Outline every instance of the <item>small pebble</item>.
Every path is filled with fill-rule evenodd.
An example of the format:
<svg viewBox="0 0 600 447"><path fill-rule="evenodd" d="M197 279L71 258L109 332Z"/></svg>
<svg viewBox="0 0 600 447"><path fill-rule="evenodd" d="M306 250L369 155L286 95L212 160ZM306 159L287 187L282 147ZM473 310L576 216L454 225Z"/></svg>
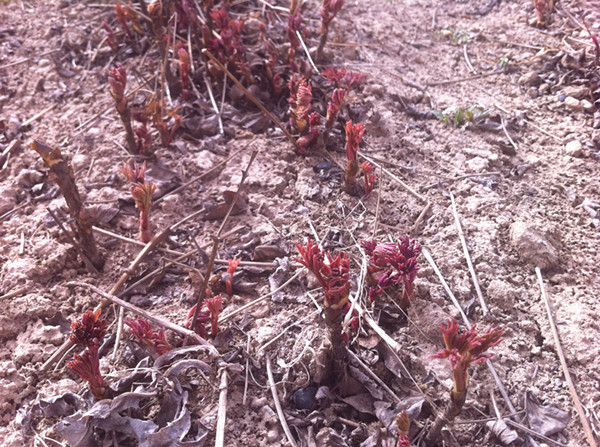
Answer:
<svg viewBox="0 0 600 447"><path fill-rule="evenodd" d="M251 400L250 404L251 408L256 410L257 409L262 407L268 404L267 398L265 397L256 397Z"/></svg>
<svg viewBox="0 0 600 447"><path fill-rule="evenodd" d="M566 97L564 100L564 104L566 109L571 111L574 112L579 112L583 111L583 107L582 103L578 99L571 97Z"/></svg>
<svg viewBox="0 0 600 447"><path fill-rule="evenodd" d="M269 443L270 444L276 441L281 438L280 437L279 430L275 428L269 430L266 435L266 439Z"/></svg>
<svg viewBox="0 0 600 447"><path fill-rule="evenodd" d="M572 140L574 141L571 141L565 145L565 153L568 155L572 157L581 157L583 154L583 147L581 142L577 140Z"/></svg>

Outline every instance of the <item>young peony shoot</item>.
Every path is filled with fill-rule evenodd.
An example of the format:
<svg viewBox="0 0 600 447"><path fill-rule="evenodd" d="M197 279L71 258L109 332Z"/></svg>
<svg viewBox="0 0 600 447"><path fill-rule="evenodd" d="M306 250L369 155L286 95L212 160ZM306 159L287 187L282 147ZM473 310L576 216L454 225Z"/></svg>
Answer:
<svg viewBox="0 0 600 447"><path fill-rule="evenodd" d="M505 330L497 325L491 326L481 333L476 329L476 325L466 331L461 331L454 319L449 319L445 326L440 325L444 340L445 348L431 356L435 358L448 358L453 376L453 388L450 401L443 414L439 413L427 437L427 445L433 445L439 438L441 430L446 423L453 420L461 411L466 399L468 383L468 369L471 364L484 362L494 355L487 351L501 342Z"/></svg>

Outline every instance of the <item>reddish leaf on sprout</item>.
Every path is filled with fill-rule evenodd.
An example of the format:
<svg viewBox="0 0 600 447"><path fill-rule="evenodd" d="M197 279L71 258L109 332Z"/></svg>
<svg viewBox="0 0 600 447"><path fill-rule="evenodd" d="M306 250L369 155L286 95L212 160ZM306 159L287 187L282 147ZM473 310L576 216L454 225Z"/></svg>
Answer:
<svg viewBox="0 0 600 447"><path fill-rule="evenodd" d="M106 34L106 42L111 49L111 50L116 51L118 50L118 46L116 42L114 32L112 28L108 23L106 19L102 22L101 26L104 30Z"/></svg>
<svg viewBox="0 0 600 447"><path fill-rule="evenodd" d="M342 309L346 304L348 300L349 290L349 261L346 254L339 254L334 257L330 254L320 250L310 238L305 246L295 243L302 258L294 258L314 274L320 284L323 288L325 295L325 307L329 307L335 309ZM325 263L325 256L327 256L327 263Z"/></svg>
<svg viewBox="0 0 600 447"><path fill-rule="evenodd" d="M127 80L126 68L118 63L116 68L109 70L108 79L110 88L110 92L115 101L116 107L119 113L124 113L127 108L127 101L125 96L125 92Z"/></svg>
<svg viewBox="0 0 600 447"><path fill-rule="evenodd" d="M290 112L292 124L301 131L307 127L309 114L310 114L312 98L312 89L308 81L303 78L296 83L294 77L290 81L290 98L288 101L290 105Z"/></svg>
<svg viewBox="0 0 600 447"><path fill-rule="evenodd" d="M228 260L228 265L227 272L229 276L226 280L226 291L229 296L233 295L233 290L232 286L233 280L233 275L239 264L241 260L241 258L235 258Z"/></svg>
<svg viewBox="0 0 600 447"><path fill-rule="evenodd" d="M103 378L100 372L98 349L98 344L96 343L87 348L82 355L74 354L73 360L67 362L67 367L77 373L81 379L87 381L90 387L90 389L95 398L99 400L104 398L106 395L108 385Z"/></svg>
<svg viewBox="0 0 600 447"><path fill-rule="evenodd" d="M201 310L198 313L196 323L194 330L197 334L204 338L208 337L208 334L204 325L206 323L210 322L210 312ZM196 308L195 304L188 313L184 326L186 328L190 328L193 317Z"/></svg>
<svg viewBox="0 0 600 447"><path fill-rule="evenodd" d="M129 39L133 37L127 23L128 19L128 16L125 10L119 2L113 7L115 14L116 20L121 26Z"/></svg>
<svg viewBox="0 0 600 447"><path fill-rule="evenodd" d="M130 183L130 193L140 214L140 238L142 242L149 242L150 238L149 213L151 205L151 200L156 188L155 184L145 180L145 161L140 168L135 161L133 165L127 162L119 171L126 177Z"/></svg>
<svg viewBox="0 0 600 447"><path fill-rule="evenodd" d="M535 0L533 1L534 5L534 8L536 12L537 16L537 24L540 25L544 25L545 23L547 11L547 4L548 0Z"/></svg>
<svg viewBox="0 0 600 447"><path fill-rule="evenodd" d="M101 312L100 308L94 312L92 311L86 311L81 318L75 321L71 325L71 331L70 338L73 343L84 346L89 347L97 343L104 338L106 331L106 320L100 318Z"/></svg>
<svg viewBox="0 0 600 447"><path fill-rule="evenodd" d="M222 299L221 295L217 295L216 297L210 298L205 299L206 306L210 315L211 331L211 335L214 337L218 334L218 319L219 315L223 308L222 305Z"/></svg>
<svg viewBox="0 0 600 447"><path fill-rule="evenodd" d="M290 67L293 71L297 71L297 66L294 60L295 51L300 45L300 41L296 35L296 31L301 32L302 17L299 8L293 13L288 15L288 23L286 27L286 35L288 40L290 44L288 51L288 60Z"/></svg>
<svg viewBox="0 0 600 447"><path fill-rule="evenodd" d="M148 130L146 123L143 123L142 126L138 127L135 132L137 139L139 155L140 153L142 155L150 153L152 138L150 133Z"/></svg>
<svg viewBox="0 0 600 447"><path fill-rule="evenodd" d="M344 76L343 81L343 83L348 87L346 88L351 89L358 86L363 83L366 78L366 75L360 73L349 71L348 70Z"/></svg>
<svg viewBox="0 0 600 447"><path fill-rule="evenodd" d="M145 181L145 176L146 164L144 161L140 167L135 161L132 163L126 162L120 169L119 167L119 172L123 174L130 183L139 183L143 184Z"/></svg>
<svg viewBox="0 0 600 447"><path fill-rule="evenodd" d="M366 241L362 242L362 246L370 257L368 263L368 273L373 276L377 283L377 287L369 289L369 297L371 301L386 288L393 285L403 284L403 290L401 300L401 305L408 307L414 296L414 282L419 266L417 259L421 251L421 247L414 241L409 241L408 235L395 243L391 242L378 243L374 240Z"/></svg>
<svg viewBox="0 0 600 447"><path fill-rule="evenodd" d="M191 61L190 56L188 52L185 47L181 44L178 50L178 58L180 70L180 76L182 88L182 94L184 97L184 99L189 99L185 96L189 96L189 90L191 87L189 79L189 73L191 66Z"/></svg>
<svg viewBox="0 0 600 447"><path fill-rule="evenodd" d="M164 331L161 328L156 331L152 330L150 323L146 320L138 316L136 319L129 319L124 321L125 324L130 327L131 331L130 332L135 336L139 343L142 343L154 349L157 354L161 355L167 352L172 348L165 337Z"/></svg>
<svg viewBox="0 0 600 447"><path fill-rule="evenodd" d="M212 18L220 29L224 29L228 28L229 22L228 14L227 11L221 8L222 9L215 9L211 10L209 14L211 18Z"/></svg>
<svg viewBox="0 0 600 447"><path fill-rule="evenodd" d="M439 327L442 332L446 348L431 356L437 358L448 358L453 372L454 384L454 389L455 393L462 393L466 390L467 384L468 374L467 370L471 363L476 363L483 362L487 359L493 357L493 353L486 352L491 348L499 344L502 340L504 329L497 326L491 326L480 335L474 324L470 330L459 332L459 327L454 319L449 319L446 326L440 325Z"/></svg>
<svg viewBox="0 0 600 447"><path fill-rule="evenodd" d="M366 79L366 75L359 73L350 71L332 66L328 68L321 72L321 76L326 78L338 88L346 90L349 90L360 85Z"/></svg>
<svg viewBox="0 0 600 447"><path fill-rule="evenodd" d="M363 123L355 124L354 125L352 121L348 121L345 126L346 138L346 152L348 160L356 160L358 149L359 143L365 131Z"/></svg>
<svg viewBox="0 0 600 447"><path fill-rule="evenodd" d="M341 9L344 3L344 0L323 0L321 9L320 13L322 20L322 31L323 33L323 28L327 28L333 19Z"/></svg>
<svg viewBox="0 0 600 447"><path fill-rule="evenodd" d="M326 128L331 129L333 126L334 122L343 102L346 92L345 90L341 89L335 89L332 94L331 101L327 104L327 109Z"/></svg>
<svg viewBox="0 0 600 447"><path fill-rule="evenodd" d="M153 18L158 18L162 13L162 0L152 0L147 6L147 8L149 15Z"/></svg>
<svg viewBox="0 0 600 447"><path fill-rule="evenodd" d="M374 171L373 166L368 161L364 161L361 166L363 172L365 185L365 196L369 196L373 189L376 178L376 176L373 171Z"/></svg>
<svg viewBox="0 0 600 447"><path fill-rule="evenodd" d="M321 133L318 127L321 122L321 117L318 113L314 112L309 115L308 119L309 129L309 133L297 139L296 143L298 147L298 153L301 155L306 155L308 149L314 145L318 140Z"/></svg>

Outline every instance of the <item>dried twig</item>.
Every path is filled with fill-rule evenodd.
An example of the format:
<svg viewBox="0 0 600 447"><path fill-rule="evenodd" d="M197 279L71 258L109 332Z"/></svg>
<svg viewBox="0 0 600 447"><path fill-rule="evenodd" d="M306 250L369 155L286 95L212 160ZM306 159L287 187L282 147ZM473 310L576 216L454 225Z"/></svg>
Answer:
<svg viewBox="0 0 600 447"><path fill-rule="evenodd" d="M297 30L296 29L295 33L300 42L303 49L313 69L314 69L317 74L320 74L320 72L316 66L305 43L303 37L302 39L301 33Z"/></svg>
<svg viewBox="0 0 600 447"><path fill-rule="evenodd" d="M33 57L29 57L16 61L0 66L0 71L31 61L35 56L31 56ZM41 58L41 57L61 51L58 49L54 49L42 53L36 56Z"/></svg>
<svg viewBox="0 0 600 447"><path fill-rule="evenodd" d="M221 378L219 390L220 390L219 396L218 413L216 428L215 441L215 447L224 447L224 437L227 413L227 401L228 381L228 377L227 368L223 367L221 371Z"/></svg>
<svg viewBox="0 0 600 447"><path fill-rule="evenodd" d="M473 67L470 61L467 48L467 44L464 44L463 47L463 54L468 68L471 73L476 73L476 71Z"/></svg>
<svg viewBox="0 0 600 447"><path fill-rule="evenodd" d="M20 127L24 127L30 124L38 119L48 112L55 108L58 104L59 103L55 103L39 112L37 114L23 122Z"/></svg>
<svg viewBox="0 0 600 447"><path fill-rule="evenodd" d="M26 294L29 289L30 288L24 287L18 289L1 296L0 297L0 301L6 299L8 299L16 297L21 295Z"/></svg>
<svg viewBox="0 0 600 447"><path fill-rule="evenodd" d="M466 82L486 77L504 73L506 69L502 68L503 69L495 70L489 72L467 77L462 77L448 80L425 83L428 88L429 87L445 85L449 85L450 84Z"/></svg>
<svg viewBox="0 0 600 447"><path fill-rule="evenodd" d="M462 246L464 254L472 279L480 304L484 317L489 315L489 310L486 304L482 293L477 275L474 269L462 228L458 214L454 197L454 195L450 191L451 204L457 230Z"/></svg>
<svg viewBox="0 0 600 447"><path fill-rule="evenodd" d="M286 436L292 447L298 447L297 443L293 437L284 415L278 395L272 372L271 364L271 360L270 356L266 356L266 364L268 379L274 402L279 419L284 431Z"/></svg>
<svg viewBox="0 0 600 447"><path fill-rule="evenodd" d="M387 392L396 403L401 403L402 401L383 381L377 374L376 374L366 365L362 361L356 354L349 349L346 350L350 355L358 364L369 377L379 384L379 386Z"/></svg>
<svg viewBox="0 0 600 447"><path fill-rule="evenodd" d="M564 352L562 348L557 328L554 321L550 301L546 293L540 268L536 266L535 270L538 280L541 292L541 295L546 308L549 321L562 369L569 388L570 393L579 416L580 421L582 425L588 442L591 447L599 447L596 441L582 404L578 396L577 391L571 377Z"/></svg>
<svg viewBox="0 0 600 447"><path fill-rule="evenodd" d="M444 278L439 269L428 250L423 246L422 251L423 255L429 263L440 280L446 292L457 309L458 309L462 319L469 330L471 325L467 317L455 296L447 283Z"/></svg>

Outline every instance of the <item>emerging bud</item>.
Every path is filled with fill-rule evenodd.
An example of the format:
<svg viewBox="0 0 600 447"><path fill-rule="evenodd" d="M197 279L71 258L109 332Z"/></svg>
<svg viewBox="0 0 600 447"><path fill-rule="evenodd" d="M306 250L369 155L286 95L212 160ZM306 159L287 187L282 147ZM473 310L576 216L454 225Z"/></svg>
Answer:
<svg viewBox="0 0 600 447"><path fill-rule="evenodd" d="M101 311L99 308L96 312L90 311L86 311L80 319L75 321L71 325L72 332L71 330L70 338L73 343L87 347L91 346L98 343L103 339L106 333L106 320L100 319Z"/></svg>

